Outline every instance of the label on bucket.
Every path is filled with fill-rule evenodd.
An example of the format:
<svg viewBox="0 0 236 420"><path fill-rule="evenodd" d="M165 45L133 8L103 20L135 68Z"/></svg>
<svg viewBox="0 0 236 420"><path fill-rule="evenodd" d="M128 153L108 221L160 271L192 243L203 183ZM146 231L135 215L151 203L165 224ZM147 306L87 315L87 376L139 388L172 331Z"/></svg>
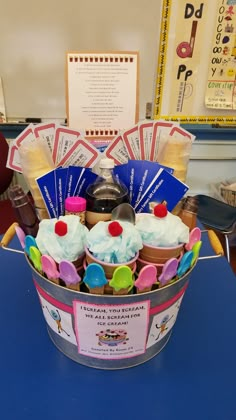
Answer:
<svg viewBox="0 0 236 420"><path fill-rule="evenodd" d="M120 359L133 357L145 353L149 320L149 313L150 301L144 301L132 304L112 305L98 305L87 303L80 301L73 301L74 308L75 326L79 353L90 357L104 359Z"/></svg>
<svg viewBox="0 0 236 420"><path fill-rule="evenodd" d="M152 324L150 330L148 339L147 344L147 348L148 348L155 344L159 341L171 330L174 325L177 318L178 313L183 297L184 293L174 304L170 306L166 309L160 312L153 316Z"/></svg>

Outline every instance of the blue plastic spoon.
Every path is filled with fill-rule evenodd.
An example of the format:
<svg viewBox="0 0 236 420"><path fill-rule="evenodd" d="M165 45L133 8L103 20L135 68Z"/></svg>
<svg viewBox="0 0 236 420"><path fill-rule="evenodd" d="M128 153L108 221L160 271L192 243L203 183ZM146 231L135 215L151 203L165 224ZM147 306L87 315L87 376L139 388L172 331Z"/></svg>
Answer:
<svg viewBox="0 0 236 420"><path fill-rule="evenodd" d="M192 261L193 257L193 251L187 251L183 256L180 261L179 266L177 270L177 275L178 277L182 277L188 270L191 266Z"/></svg>
<svg viewBox="0 0 236 420"><path fill-rule="evenodd" d="M27 254L30 255L30 247L33 247L38 248L37 245L36 241L34 237L30 235L26 235L25 238L25 247L24 249Z"/></svg>
<svg viewBox="0 0 236 420"><path fill-rule="evenodd" d="M98 287L101 287L108 283L107 278L106 280L105 272L102 266L96 263L91 263L86 267L84 279L83 279L85 284L91 289Z"/></svg>

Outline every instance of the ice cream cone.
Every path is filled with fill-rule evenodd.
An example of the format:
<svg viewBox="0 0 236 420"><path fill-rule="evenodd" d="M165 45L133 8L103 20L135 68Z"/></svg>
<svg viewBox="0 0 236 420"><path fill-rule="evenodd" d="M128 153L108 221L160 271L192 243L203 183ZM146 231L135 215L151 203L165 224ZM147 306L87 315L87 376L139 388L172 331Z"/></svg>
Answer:
<svg viewBox="0 0 236 420"><path fill-rule="evenodd" d="M178 258L183 250L184 246L184 244L180 244L174 247L155 247L150 245L144 244L142 249L140 251L139 255L140 259L146 261L150 263L159 264L164 264L165 262L171 258Z"/></svg>
<svg viewBox="0 0 236 420"><path fill-rule="evenodd" d="M79 283L67 285L66 287L69 289L76 291L80 291L80 282L77 282Z"/></svg>
<svg viewBox="0 0 236 420"><path fill-rule="evenodd" d="M128 266L132 271L135 270L136 266L136 261L138 257L138 252L136 255L133 259L127 262L117 264L107 263L96 258L93 255L87 248L85 248L86 258L87 264L96 263L102 266L105 272L105 274L107 279L111 279L115 270L119 267L122 266Z"/></svg>
<svg viewBox="0 0 236 420"><path fill-rule="evenodd" d="M104 286L99 287L89 288L90 293L93 294L103 295L104 293Z"/></svg>
<svg viewBox="0 0 236 420"><path fill-rule="evenodd" d="M112 295L113 293L113 289L109 284L109 280L108 278L108 282L104 287L104 294Z"/></svg>
<svg viewBox="0 0 236 420"><path fill-rule="evenodd" d="M143 289L142 290L137 288L136 290L138 295L139 294L150 292L152 289L152 287L147 287Z"/></svg>
<svg viewBox="0 0 236 420"><path fill-rule="evenodd" d="M124 289L117 290L113 289L113 295L128 295L129 293L129 288L122 288Z"/></svg>
<svg viewBox="0 0 236 420"><path fill-rule="evenodd" d="M60 285L60 279L58 278L53 278L55 279L50 278L49 280L55 284Z"/></svg>

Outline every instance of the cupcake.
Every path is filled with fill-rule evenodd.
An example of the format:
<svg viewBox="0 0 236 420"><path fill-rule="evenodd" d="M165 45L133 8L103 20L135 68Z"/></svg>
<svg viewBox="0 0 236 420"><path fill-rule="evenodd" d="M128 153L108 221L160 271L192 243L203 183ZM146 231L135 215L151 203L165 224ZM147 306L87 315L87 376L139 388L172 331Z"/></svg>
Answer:
<svg viewBox="0 0 236 420"><path fill-rule="evenodd" d="M78 216L74 215L68 215L66 216L60 216L59 219L54 218L52 219L44 219L39 224L39 229L36 238L36 243L42 255L48 255L52 257L58 265L63 259L74 263L78 271L83 265L83 261L85 253L86 240L88 231L87 227L86 227L80 223Z"/></svg>
<svg viewBox="0 0 236 420"><path fill-rule="evenodd" d="M100 221L88 232L87 238L86 259L88 264L95 262L103 266L107 279L111 279L115 269L121 265L129 266L132 270L136 262L139 250L142 248L142 240L139 232L133 224L125 221L114 221L110 222Z"/></svg>
<svg viewBox="0 0 236 420"><path fill-rule="evenodd" d="M149 263L160 264L164 264L169 259L174 257L178 258L184 249L184 244L189 241L189 228L184 224L180 218L167 211L166 205L158 204L154 209L153 214L141 214L137 217L136 228L139 232L141 236L143 244L143 248L140 250L139 257L141 260Z"/></svg>

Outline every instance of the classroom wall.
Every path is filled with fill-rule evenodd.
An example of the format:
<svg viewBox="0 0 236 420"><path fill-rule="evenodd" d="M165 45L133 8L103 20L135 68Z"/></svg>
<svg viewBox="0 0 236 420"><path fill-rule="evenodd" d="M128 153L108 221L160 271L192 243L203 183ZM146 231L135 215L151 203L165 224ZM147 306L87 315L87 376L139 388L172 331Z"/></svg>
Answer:
<svg viewBox="0 0 236 420"><path fill-rule="evenodd" d="M152 102L154 78L157 60L161 2L156 0L121 0L117 3L110 0L89 1L75 0L42 0L38 3L28 0L23 0L19 2L8 0L1 9L0 18L1 37L0 48L0 75L2 79L5 99L7 118L37 117L59 119L65 119L65 55L67 51L73 51L90 50L94 51L105 50L138 50L140 54L140 118L144 118L146 102Z"/></svg>
<svg viewBox="0 0 236 420"><path fill-rule="evenodd" d="M121 0L117 2L103 0L86 2L81 0L42 0L36 3L29 0L23 0L19 2L8 0L1 9L0 18L1 41L0 46L0 74L2 78L5 100L7 117L13 119L19 119L27 117L40 117L44 119L62 120L66 117L65 90L65 55L67 51L92 50L138 50L140 54L140 120L145 117L146 102L152 102L159 43L160 18L161 14L161 1L155 0ZM207 144L196 142L193 147L187 179L192 194L200 192L208 193L209 189L209 183L233 176L235 172L236 148L236 142L217 144L213 141Z"/></svg>

